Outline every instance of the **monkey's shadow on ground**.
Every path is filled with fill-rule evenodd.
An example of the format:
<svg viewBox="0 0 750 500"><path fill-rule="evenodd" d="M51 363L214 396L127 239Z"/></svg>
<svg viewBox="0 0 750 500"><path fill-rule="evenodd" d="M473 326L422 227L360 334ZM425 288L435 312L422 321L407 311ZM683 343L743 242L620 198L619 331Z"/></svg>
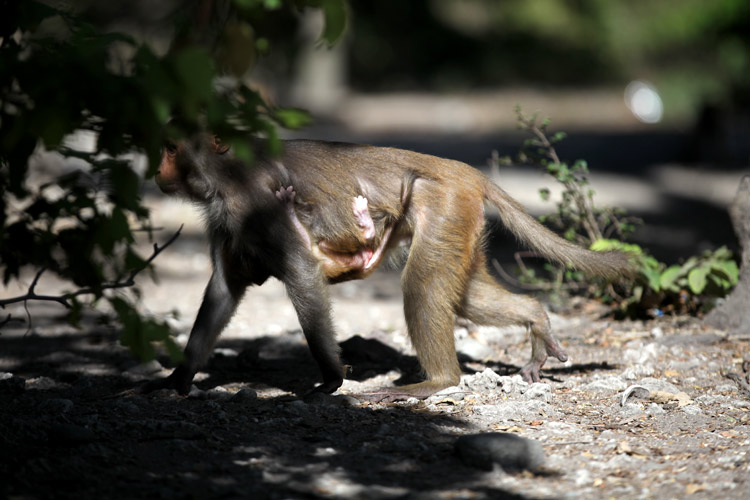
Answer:
<svg viewBox="0 0 750 500"><path fill-rule="evenodd" d="M318 368L302 339L301 332L295 331L279 337L263 337L250 340L220 341L220 349L212 358L206 371L209 376L197 384L200 388L208 389L217 385L242 382L259 387L275 387L302 397L315 387L311 382L319 378ZM416 356L404 354L379 340L356 335L340 343L342 359L349 368L346 379L362 382L395 370L401 375L393 383L397 386L420 382L424 379ZM577 373L617 370L618 366L604 361L543 369L542 378L562 382L561 376ZM498 360L480 361L460 353L458 357L463 373L472 375L477 372L476 363L480 363L502 376L517 374L521 367ZM222 354L227 348L232 353L239 352L238 356L227 356Z"/></svg>
<svg viewBox="0 0 750 500"><path fill-rule="evenodd" d="M431 491L468 487L485 498L528 499L488 483L484 472L464 466L454 453L455 429L467 425L458 419L397 406L378 408L305 403L291 396L215 400L160 393L145 396L117 394L138 384L131 376L137 361L120 345L118 332L93 327L84 332L51 336L14 334L0 336L3 365L12 366L13 379L0 380L0 448L4 450L0 466L0 498L31 495L40 498L318 498L319 488L347 488L351 491L383 492L382 498L409 497L429 498ZM317 368L298 332L284 336L220 342L222 352L238 351L236 356L216 354L206 371L210 377L198 383L204 390L217 385L269 386L300 393L309 388L309 379L318 379ZM343 350L363 361L361 376L394 368L416 367L416 361L375 340L359 339L343 343ZM378 352L373 358L362 357L362 348ZM26 385L11 384L18 376L26 379ZM390 363L380 363L385 356L395 355Z"/></svg>

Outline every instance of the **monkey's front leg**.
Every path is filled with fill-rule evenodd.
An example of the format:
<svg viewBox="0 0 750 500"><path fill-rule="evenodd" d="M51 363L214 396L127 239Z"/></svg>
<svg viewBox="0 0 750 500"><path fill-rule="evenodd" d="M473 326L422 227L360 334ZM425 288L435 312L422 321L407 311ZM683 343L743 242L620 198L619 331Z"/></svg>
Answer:
<svg viewBox="0 0 750 500"><path fill-rule="evenodd" d="M307 251L286 256L285 270L281 278L286 286L288 295L294 305L301 326L311 352L319 367L323 378L323 383L315 388L315 392L332 393L342 385L344 377L344 368L339 357L339 347L336 341L331 312L331 308L326 281L319 265Z"/></svg>
<svg viewBox="0 0 750 500"><path fill-rule="evenodd" d="M188 394L195 374L207 361L219 335L231 318L245 290L245 286L234 283L225 275L223 261L214 253L214 271L208 284L184 353L184 359L167 378L150 381L139 388L138 392L145 393L160 389L174 389L182 395Z"/></svg>

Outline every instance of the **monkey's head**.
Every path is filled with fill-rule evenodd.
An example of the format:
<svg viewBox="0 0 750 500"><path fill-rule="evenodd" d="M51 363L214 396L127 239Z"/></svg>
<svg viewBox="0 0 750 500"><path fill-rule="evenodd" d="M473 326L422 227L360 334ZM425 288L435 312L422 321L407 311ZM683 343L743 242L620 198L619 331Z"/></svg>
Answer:
<svg viewBox="0 0 750 500"><path fill-rule="evenodd" d="M204 134L200 134L191 138L178 141L169 141L162 150L161 161L155 179L158 186L165 194L181 194L196 201L205 201L212 195L213 177L222 159L229 149L228 145L222 144L216 136Z"/></svg>

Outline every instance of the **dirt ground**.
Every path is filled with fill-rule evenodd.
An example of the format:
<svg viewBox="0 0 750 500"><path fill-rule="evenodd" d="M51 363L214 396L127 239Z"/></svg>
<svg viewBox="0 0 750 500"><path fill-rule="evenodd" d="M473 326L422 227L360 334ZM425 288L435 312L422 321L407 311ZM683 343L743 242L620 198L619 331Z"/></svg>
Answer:
<svg viewBox="0 0 750 500"><path fill-rule="evenodd" d="M405 332L397 272L382 272L366 281L333 286L335 316L344 358L354 371L335 397L302 398L319 378L282 285L274 280L250 291L188 398L166 391L143 396L126 392L143 381L169 373L167 357L141 365L118 342L118 331L87 317L82 330L74 330L59 320L63 311L53 303L29 304L34 324L9 323L0 335L0 498L29 499L60 498L246 498L259 499L326 498L468 498L750 498L750 396L724 375L727 371L742 374L742 360L749 354L750 338L704 328L696 318L679 317L640 322L601 319L602 310L592 304L579 303L572 313L551 315L554 331L571 357L567 364L548 360L544 383L528 385L515 374L531 350L524 329L455 329L464 374L460 385L423 401L382 404L363 403L356 394L414 378L418 369ZM195 216L168 202L159 205L158 217L189 222L184 235L158 259L159 285L140 275L143 311L169 319L184 344L211 269ZM541 443L545 464L534 471L482 470L465 464L454 451L459 436L490 432L512 433ZM27 279L1 292L15 296L29 285ZM7 309L16 318L26 317L22 306ZM42 282L37 290L53 291L58 284Z"/></svg>

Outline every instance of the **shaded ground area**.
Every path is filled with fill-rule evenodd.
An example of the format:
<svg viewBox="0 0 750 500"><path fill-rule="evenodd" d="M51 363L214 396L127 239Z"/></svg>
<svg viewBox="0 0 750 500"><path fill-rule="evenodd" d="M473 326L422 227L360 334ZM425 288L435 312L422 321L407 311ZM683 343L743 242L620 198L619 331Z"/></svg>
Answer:
<svg viewBox="0 0 750 500"><path fill-rule="evenodd" d="M117 343L117 331L88 321L80 332L61 325L55 305L34 305L35 323L29 334L21 324L4 330L0 340L0 444L0 496L27 498L624 498L744 498L750 484L750 398L721 372L738 371L750 345L750 339L704 329L696 319L678 318L646 322L613 322L598 318L601 311L585 303L570 316L552 316L554 328L570 356L568 364L549 362L545 383L529 385L513 374L530 353L524 330L516 329L455 330L464 373L462 384L428 400L384 405L360 402L356 394L415 377L417 366L405 339L397 274L379 273L370 281L334 287L336 316L345 359L355 368L337 397L301 398L317 380L317 373L279 282L271 282L250 292L189 398L165 391L142 397L126 391L142 381L169 373L157 362L140 365ZM540 441L548 460L539 472L484 471L466 466L454 453L454 441L463 434L504 431ZM190 249L201 242L187 238L165 263L161 286L146 286L145 294L151 312L182 311L174 326L183 333L188 330L208 271ZM635 384L649 389L649 396L636 391L622 404L627 389Z"/></svg>
<svg viewBox="0 0 750 500"><path fill-rule="evenodd" d="M146 380L169 373L167 358L140 366L118 342L118 331L85 317L81 331L65 326L57 305L30 303L33 325L10 323L0 333L0 498L527 498L746 498L750 473L750 397L724 374L741 371L750 350L750 336L730 337L723 332L706 329L694 318L664 318L647 322L611 322L594 304L574 304L565 316L552 315L553 327L570 357L569 363L548 362L545 383L528 386L514 374L530 354L525 331L518 329L455 329L464 374L461 385L426 400L384 405L360 402L357 394L417 377L417 366L406 335L397 273L381 272L362 282L334 286L335 317L344 356L354 370L337 397L304 398L319 377L282 286L273 281L250 291L220 341L209 366L196 379L196 390L187 398L166 391L142 397L127 391ZM630 170L632 156L625 156L601 188L607 205L618 190L646 215L652 233L642 240L662 258L691 255L701 248L734 241L721 203L734 193L698 197L673 179L707 190L707 177L689 177L683 168L675 178L661 178L652 158ZM211 270L196 214L179 201L160 199L153 204L156 225L171 229L186 221L184 235L157 260L161 283L155 286L142 275L143 312L168 318L184 344ZM454 442L461 435L496 431L513 433L540 442L548 459L538 472L484 471L467 466L454 453ZM498 144L495 138L479 145L459 140L475 157L463 157L456 143L431 138L402 145L480 164ZM504 172L501 184L516 197L537 196L526 175ZM490 254L511 263L515 242L492 236ZM680 147L684 136L660 137L653 147L658 154ZM602 146L602 137L590 137L568 156L593 159L585 144ZM24 292L28 278L2 292L9 297ZM51 294L61 284L41 282L37 288ZM8 310L18 319L26 316L20 305ZM365 137L344 137L337 133L334 138L379 142ZM739 179L739 169L726 177Z"/></svg>

